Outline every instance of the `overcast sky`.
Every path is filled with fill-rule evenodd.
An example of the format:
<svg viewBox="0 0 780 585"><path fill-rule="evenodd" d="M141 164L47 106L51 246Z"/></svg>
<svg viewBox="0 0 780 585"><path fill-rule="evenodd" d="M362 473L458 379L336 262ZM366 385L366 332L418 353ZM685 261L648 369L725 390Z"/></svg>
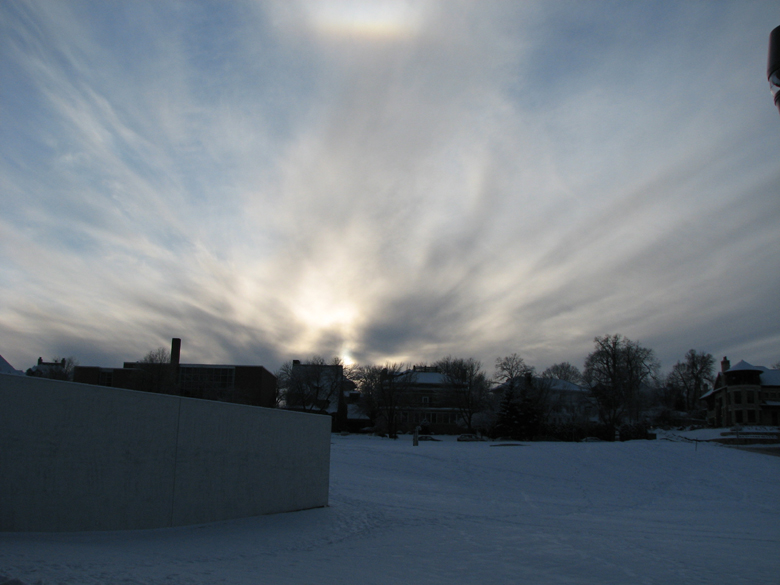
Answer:
<svg viewBox="0 0 780 585"><path fill-rule="evenodd" d="M317 354L365 363L433 360L449 355L481 358L490 371L496 357L517 352L539 370L564 359L581 367L596 335L620 333L655 350L666 370L690 348L766 366L780 360L780 121L766 82L767 35L780 21L777 1L559 2L281 0L277 2L25 2L0 2L0 354L19 370L32 366L38 357L73 356L83 365L117 366L182 337L182 362L262 364L274 371L283 361Z"/></svg>

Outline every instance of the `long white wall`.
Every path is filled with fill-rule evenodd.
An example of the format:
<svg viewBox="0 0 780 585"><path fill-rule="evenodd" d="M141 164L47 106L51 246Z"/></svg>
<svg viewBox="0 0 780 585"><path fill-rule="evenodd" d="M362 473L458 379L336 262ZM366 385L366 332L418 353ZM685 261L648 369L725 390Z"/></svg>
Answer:
<svg viewBox="0 0 780 585"><path fill-rule="evenodd" d="M331 418L323 416L19 376L0 374L0 531L66 531L144 529L193 524L326 506L328 499Z"/></svg>

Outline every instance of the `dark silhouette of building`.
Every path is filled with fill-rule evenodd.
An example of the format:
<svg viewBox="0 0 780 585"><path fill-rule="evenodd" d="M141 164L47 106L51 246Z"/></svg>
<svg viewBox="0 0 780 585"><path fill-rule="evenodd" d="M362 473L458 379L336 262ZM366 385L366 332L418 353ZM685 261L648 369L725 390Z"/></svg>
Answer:
<svg viewBox="0 0 780 585"><path fill-rule="evenodd" d="M234 365L180 364L181 339L174 338L172 342L170 363L125 362L121 368L78 366L74 369L74 382L143 391L272 408L276 406L277 386L276 377L262 366Z"/></svg>
<svg viewBox="0 0 780 585"><path fill-rule="evenodd" d="M418 427L425 433L442 434L457 434L464 431L463 426L460 422L461 415L454 403L454 393L466 391L464 388L451 386L445 375L438 366L427 366L415 365L412 369L400 373L398 376L408 378L409 384L404 403L399 409L398 424L401 431L411 432Z"/></svg>
<svg viewBox="0 0 780 585"><path fill-rule="evenodd" d="M297 360L293 360L285 394L285 407L290 410L305 411L332 416L332 428L334 432L359 430L368 425L368 418L358 409L359 397L355 383L344 375L343 366L339 364L330 365L317 363L304 364Z"/></svg>
<svg viewBox="0 0 780 585"><path fill-rule="evenodd" d="M36 365L26 371L26 375L30 376L51 378L63 380L67 379L66 365L67 361L64 357L61 361L45 362L42 357L39 357Z"/></svg>

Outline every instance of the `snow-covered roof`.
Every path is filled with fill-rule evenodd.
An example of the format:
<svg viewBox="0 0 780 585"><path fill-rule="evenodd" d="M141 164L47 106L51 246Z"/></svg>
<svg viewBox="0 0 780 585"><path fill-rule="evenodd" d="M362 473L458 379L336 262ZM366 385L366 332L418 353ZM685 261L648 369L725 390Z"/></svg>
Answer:
<svg viewBox="0 0 780 585"><path fill-rule="evenodd" d="M734 367L729 368L726 372L751 371L760 372L760 380L761 386L780 386L780 369L772 369L762 366L755 366L749 363L744 360L740 360ZM700 399L704 399L725 386L719 386L702 395ZM718 378L720 378L722 374L718 373Z"/></svg>
<svg viewBox="0 0 780 585"><path fill-rule="evenodd" d="M551 379L550 389L558 391L579 392L587 392L587 388L578 385L568 381L557 379Z"/></svg>
<svg viewBox="0 0 780 585"><path fill-rule="evenodd" d="M713 394L716 390L715 388L711 389L705 393L700 397L700 400L708 397Z"/></svg>
<svg viewBox="0 0 780 585"><path fill-rule="evenodd" d="M780 370L774 369L762 368L762 372L760 376L761 380L763 386L780 386Z"/></svg>
<svg viewBox="0 0 780 585"><path fill-rule="evenodd" d="M369 420L369 418L360 408L359 404L348 404L347 407L348 415L348 419L353 420Z"/></svg>
<svg viewBox="0 0 780 585"><path fill-rule="evenodd" d="M409 376L412 384L415 385L422 385L443 386L446 381L443 373L435 371L422 371L414 369L410 369L398 373L397 376L400 377Z"/></svg>
<svg viewBox="0 0 780 585"><path fill-rule="evenodd" d="M763 366L755 366L743 360L742 360L733 367L726 371L728 372L745 371L756 371L760 372L761 386L780 386L780 370L767 368Z"/></svg>
<svg viewBox="0 0 780 585"><path fill-rule="evenodd" d="M362 410L358 404L347 404L347 418L350 420L369 420L369 418ZM335 399L330 402L325 410L326 413L330 414L334 414L338 412L338 401Z"/></svg>
<svg viewBox="0 0 780 585"><path fill-rule="evenodd" d="M730 368L727 372L746 371L760 371L763 369L767 369L758 366L754 366L744 360L740 360L736 365Z"/></svg>
<svg viewBox="0 0 780 585"><path fill-rule="evenodd" d="M0 373L7 374L24 375L24 372L17 370L11 366L9 362L7 362L0 354Z"/></svg>
<svg viewBox="0 0 780 585"><path fill-rule="evenodd" d="M413 384L438 385L443 385L445 382L445 375L439 372L429 372L409 371L413 376Z"/></svg>

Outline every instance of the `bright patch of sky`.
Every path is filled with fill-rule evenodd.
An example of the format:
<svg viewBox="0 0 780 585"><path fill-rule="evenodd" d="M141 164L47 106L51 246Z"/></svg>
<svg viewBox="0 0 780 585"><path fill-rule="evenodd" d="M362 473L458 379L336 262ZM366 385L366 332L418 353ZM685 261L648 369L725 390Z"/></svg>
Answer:
<svg viewBox="0 0 780 585"><path fill-rule="evenodd" d="M183 361L278 364L296 357L341 355L357 362L431 361L449 354L492 360L515 351L540 369L558 360L581 364L596 335L618 332L653 348L668 368L690 348L766 365L780 360L779 240L780 124L764 78L768 33L779 21L775 2L675 3L302 1L185 3L4 2L0 13L0 351L17 369L31 366L38 356L73 355L83 364L117 365L181 336Z"/></svg>

